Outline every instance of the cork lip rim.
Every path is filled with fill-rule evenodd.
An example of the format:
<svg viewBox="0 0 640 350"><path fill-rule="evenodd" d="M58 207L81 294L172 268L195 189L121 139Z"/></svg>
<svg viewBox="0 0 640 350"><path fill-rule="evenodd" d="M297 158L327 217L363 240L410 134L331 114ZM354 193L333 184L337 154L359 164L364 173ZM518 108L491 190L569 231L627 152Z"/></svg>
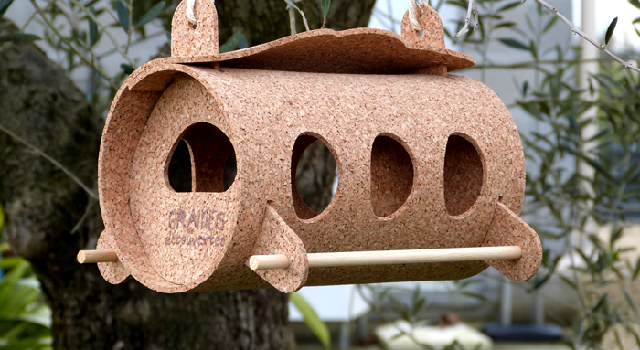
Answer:
<svg viewBox="0 0 640 350"><path fill-rule="evenodd" d="M252 47L228 52L207 55L187 56L173 56L166 59L173 63L222 63L226 61L248 58L260 54L282 51L286 54L288 46L297 45L299 41L303 41L307 39L314 38L332 37L339 40L331 40L331 44L336 47L342 47L341 38L356 36L364 36L374 38L379 42L373 45L374 47L381 46L386 46L394 44L400 44L404 46L404 50L409 51L437 54L439 59L436 63L435 60L431 66L445 65L450 71L472 67L476 64L473 57L457 51L445 48L429 47L412 47L407 40L397 33L387 30L376 28L361 27L359 28L353 28L337 31L327 28L316 29L277 39L273 41ZM454 60L462 61L456 65L452 64ZM374 50L369 53L375 55L377 51Z"/></svg>
<svg viewBox="0 0 640 350"><path fill-rule="evenodd" d="M374 137L369 146L369 154L373 153L372 152L373 143L378 136L385 136L390 138L399 143L408 154L412 165L413 175L410 192L401 206L389 215L385 216L380 216L376 215L371 202L371 190L369 190L369 199L370 211L377 220L383 222L391 221L403 215L410 208L416 194L416 186L413 185L417 182L418 173L419 174L417 166L416 158L408 144L399 136L391 132L381 132ZM371 159L369 159L369 173L371 170ZM371 186L371 177L369 177L369 189Z"/></svg>
<svg viewBox="0 0 640 350"><path fill-rule="evenodd" d="M103 177L106 173L103 164L106 151L112 157L112 151L105 147L105 138L108 134L115 135L114 130L119 128L121 123L127 123L121 118L114 120L112 114L118 107L123 95L139 91L163 93L168 87L176 81L176 75L184 74L185 76L194 80L203 87L212 98L219 101L220 99L216 91L200 73L197 67L172 63L166 59L158 58L145 63L125 79L112 102L101 138L99 163L98 164L98 190L103 190L108 182L119 174L128 173L131 167L121 168L118 174L108 174L108 178ZM115 249L124 267L132 277L147 287L164 292L183 292L191 289L206 281L205 275L182 283L177 283L165 278L154 269L143 271L142 265L150 260L145 251L142 260L136 258L130 247L119 244L120 240L116 240ZM112 205L126 205L126 211L130 213L128 203L122 204L106 203L104 197L100 195L100 206L111 210L103 210L102 217L106 227L113 231L114 235L123 234L128 231L132 231L136 241L143 244L132 222L121 225L106 213L115 210ZM242 180L240 176L241 161L237 160L238 172L233 184L224 193L208 193L227 196L238 194L241 190L241 185L234 186ZM152 88L147 87L148 82L166 73L170 75ZM219 105L219 112L223 118L229 118L229 114L223 105ZM217 269L218 265L223 262L224 258L206 270L206 274L210 274ZM230 124L227 135L231 143L236 131ZM227 252L233 240L233 236L227 240L221 250ZM155 99L148 115L144 116L148 121L158 101ZM237 223L237 212L231 220L231 222ZM177 196L182 194L176 191Z"/></svg>
<svg viewBox="0 0 640 350"><path fill-rule="evenodd" d="M453 131L447 137L447 141L452 136L458 136L463 138L474 146L475 150L479 156L482 166L483 175L482 182L479 193L474 202L475 203L462 213L457 215L451 215L444 205L443 206L445 213L450 219L457 220L464 220L472 216L479 206L486 202L483 199L487 197L486 190L488 188L487 184L488 176L487 171L486 158L482 150L482 149L472 137L463 132ZM442 199L444 204L444 187L443 185L442 190L443 195ZM444 170L442 173L444 182ZM444 152L446 153L446 142ZM491 199L487 202L492 203Z"/></svg>
<svg viewBox="0 0 640 350"><path fill-rule="evenodd" d="M183 193L204 193L221 195L234 193L236 191L236 187L241 187L241 185L236 185L236 184L240 178L238 175L240 172L240 165L241 161L238 157L237 149L234 145L231 137L221 130L219 126L209 121L202 121L198 122L195 122L189 125L175 137L174 143L165 158L165 162L163 170L164 176L164 183L166 190L170 191L173 195L179 195ZM184 192L179 192L174 189L169 180L169 167L173 156L179 143L183 141L184 136L192 127L199 123L206 123L220 130L227 138L232 147L232 151L236 153L236 175L228 188L222 191L200 191L192 190ZM194 79L190 76L187 77L194 80L206 89L206 86L196 79ZM193 162L192 158L191 162Z"/></svg>
<svg viewBox="0 0 640 350"><path fill-rule="evenodd" d="M311 131L305 131L296 136L295 140L302 136L311 136L324 143L324 144L331 153L336 161L336 173L337 171L336 179L337 183L336 190L330 202L321 213L316 213L316 215L310 218L301 218L297 213L293 204L293 199L289 202L297 220L305 224L312 224L321 220L330 214L330 213L337 204L335 203L340 199L340 194L343 189L344 185L343 186L344 181L338 180L343 173L341 163L335 148L319 133ZM293 183L293 177L289 180ZM294 190L292 186L290 190ZM290 193L293 197L293 192Z"/></svg>
<svg viewBox="0 0 640 350"><path fill-rule="evenodd" d="M227 123L224 128L210 120L199 120L187 125L181 132L173 136L175 139L172 148L173 152L167 152L165 158L165 168L163 168L165 181L165 190L177 198L181 197L224 198L231 202L240 196L245 187L240 175L243 168L242 158L234 144L236 132L232 124ZM232 184L226 190L219 192L197 191L192 187L191 191L185 192L177 192L168 182L168 166L176 146L190 129L198 123L206 123L216 128L225 135L236 153L236 176ZM215 273L219 266L225 259L227 252L234 246L234 232L238 225L238 217L240 210L231 210L227 219L224 229L219 232L225 238L222 246L218 247L219 258L215 259L212 263L204 269L204 273L200 276L194 275L187 276L181 281L175 281L163 275L152 262L153 267L159 276L166 281L174 284L185 290L190 290L207 281L210 276ZM188 80L200 86L216 106L221 119L228 121L230 117L217 93L206 80L201 77L197 71L187 66L169 64L160 66L156 71L142 72L138 82L143 82L156 73L167 72L173 73L171 81L162 88L162 95L175 83L182 79ZM152 261L147 254L146 261ZM155 104L151 113L156 109ZM146 123L145 128L142 132L143 135L146 129ZM162 97L155 102L157 104ZM223 234L230 231L228 235Z"/></svg>

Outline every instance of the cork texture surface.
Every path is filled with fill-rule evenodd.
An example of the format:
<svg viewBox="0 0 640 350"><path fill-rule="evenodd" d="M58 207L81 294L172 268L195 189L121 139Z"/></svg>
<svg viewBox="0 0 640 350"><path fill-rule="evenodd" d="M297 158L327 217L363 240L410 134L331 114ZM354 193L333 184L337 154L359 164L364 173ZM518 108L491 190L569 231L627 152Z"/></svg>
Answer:
<svg viewBox="0 0 640 350"><path fill-rule="evenodd" d="M522 257L517 260L509 260L487 261L488 264L493 267L511 280L516 281L524 281L529 279L537 273L542 260L542 247L537 233L531 228L520 218L502 203L498 202L494 222L487 233L483 246L491 247L496 246L519 246L522 250Z"/></svg>
<svg viewBox="0 0 640 350"><path fill-rule="evenodd" d="M97 264L102 277L107 281L113 284L118 284L125 281L131 277L130 273L125 269L121 261L120 260L113 262L100 262ZM116 249L116 243L112 235L105 229L101 234L99 240L98 240L96 249L100 250L109 249Z"/></svg>
<svg viewBox="0 0 640 350"><path fill-rule="evenodd" d="M301 289L305 284L308 274L308 261L306 252L303 243L300 239L278 214L269 202L266 208L262 225L262 230L255 244L251 255L270 255L283 254L289 259L290 265L288 269L281 269L256 271L256 273L278 290L289 293Z"/></svg>
<svg viewBox="0 0 640 350"><path fill-rule="evenodd" d="M245 289L270 286L245 266L261 233L267 201L304 244L306 252L322 252L422 248L457 248L481 246L494 220L498 198L514 213L520 212L525 186L524 156L516 126L503 103L485 85L465 77L418 74L381 75L324 74L265 70L214 69L173 65L158 60L145 65L130 77L113 106L103 138L100 183L105 222L113 230L124 265L135 278L158 291ZM196 179L196 192L175 193L166 182L166 165L178 141L206 124L226 135L236 153L238 170L234 184L225 192L198 192ZM291 173L293 147L298 137L311 134L324 140L337 159L339 183L335 197L321 215L301 219L294 208ZM314 285L411 280L445 280L469 277L488 267L484 261L474 262L310 269L306 285ZM405 180L384 174L411 168L413 176ZM396 202L376 204L375 192L380 190ZM153 90L139 91L137 86L148 86L146 79L166 86L155 86ZM385 141L375 150L375 140L381 136ZM224 225L216 220L222 211ZM215 210L215 218L203 213ZM392 158L398 163L384 166ZM136 96L134 104L126 96ZM112 216L116 211L124 216Z"/></svg>

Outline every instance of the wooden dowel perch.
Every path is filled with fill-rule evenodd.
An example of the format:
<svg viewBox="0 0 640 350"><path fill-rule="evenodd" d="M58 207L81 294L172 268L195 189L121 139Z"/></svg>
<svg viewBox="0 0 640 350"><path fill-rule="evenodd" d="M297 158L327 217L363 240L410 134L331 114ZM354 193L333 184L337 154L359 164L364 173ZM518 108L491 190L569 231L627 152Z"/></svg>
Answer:
<svg viewBox="0 0 640 350"><path fill-rule="evenodd" d="M82 250L78 253L77 258L80 263L88 263L109 262L113 262L118 261L118 257L115 250L111 249L106 249L102 250Z"/></svg>
<svg viewBox="0 0 640 350"><path fill-rule="evenodd" d="M313 253L308 253L309 268L326 267L356 266L400 264L458 261L487 260L514 260L522 257L521 247L515 246L459 248L449 249L419 249L347 252ZM250 258L249 265L252 270L261 270L284 269L289 268L289 259L284 255L255 255ZM115 250L81 250L78 255L78 262L83 263L112 262L118 260Z"/></svg>
<svg viewBox="0 0 640 350"><path fill-rule="evenodd" d="M457 248L453 249L419 249L345 252L315 253L307 253L309 268L351 266L380 265L439 262L485 260L515 260L521 258L522 252L520 246L502 246L496 247ZM252 270L261 270L284 269L289 268L289 259L284 255L255 255L250 258L249 265Z"/></svg>

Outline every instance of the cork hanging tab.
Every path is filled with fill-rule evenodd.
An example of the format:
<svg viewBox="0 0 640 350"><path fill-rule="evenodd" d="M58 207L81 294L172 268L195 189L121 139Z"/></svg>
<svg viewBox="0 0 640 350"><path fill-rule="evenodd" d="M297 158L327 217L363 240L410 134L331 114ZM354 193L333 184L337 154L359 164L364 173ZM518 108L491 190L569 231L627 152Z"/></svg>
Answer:
<svg viewBox="0 0 640 350"><path fill-rule="evenodd" d="M416 11L416 18L422 29L422 31L417 30L412 27L410 21L410 13L408 10L403 17L401 24L401 36L409 43L411 48L418 49L445 49L443 25L442 21L440 17L433 7L426 5L418 5Z"/></svg>
<svg viewBox="0 0 640 350"><path fill-rule="evenodd" d="M195 3L195 9L194 13L197 20L196 24L192 24L187 17L187 1L183 1L177 6L172 23L171 46L171 53L172 57L187 57L217 55L219 52L219 41L218 18L217 10L212 0L197 0Z"/></svg>

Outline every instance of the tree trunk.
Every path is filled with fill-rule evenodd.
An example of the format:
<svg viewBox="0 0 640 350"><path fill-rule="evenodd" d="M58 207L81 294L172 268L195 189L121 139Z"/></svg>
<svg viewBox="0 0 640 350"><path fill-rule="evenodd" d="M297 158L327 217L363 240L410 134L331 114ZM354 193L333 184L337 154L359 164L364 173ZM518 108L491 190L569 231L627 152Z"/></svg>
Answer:
<svg viewBox="0 0 640 350"><path fill-rule="evenodd" d="M293 337L287 322L288 313L287 296L274 290L204 293L165 294L153 292L133 280L114 286L104 281L95 265L79 265L75 259L79 249L93 248L103 227L97 195L97 163L103 120L63 70L50 61L35 45L28 43L0 43L0 201L4 203L6 214L5 235L18 254L32 262L52 311L54 349L293 349ZM254 45L289 34L289 20L282 0L219 0L221 42L233 26L242 26ZM366 26L375 0L334 0L328 24L340 29L355 26ZM323 206L330 200L331 183L335 173L335 163L325 164L318 159L310 169L322 178L323 189L314 188L300 189ZM313 28L321 26L319 1L304 0L302 5ZM18 30L0 19L0 35ZM316 6L316 15L306 7Z"/></svg>

